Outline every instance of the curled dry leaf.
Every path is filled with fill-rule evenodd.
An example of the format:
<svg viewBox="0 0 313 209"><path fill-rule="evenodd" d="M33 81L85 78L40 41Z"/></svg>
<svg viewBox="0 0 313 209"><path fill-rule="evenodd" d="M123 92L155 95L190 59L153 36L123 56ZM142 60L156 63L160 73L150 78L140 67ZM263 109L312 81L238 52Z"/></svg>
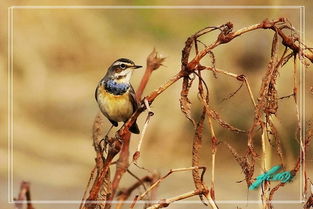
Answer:
<svg viewBox="0 0 313 209"><path fill-rule="evenodd" d="M226 142L222 142L222 144L224 144L232 154L234 158L240 166L245 176L245 179L249 188L250 184L251 186L252 180L252 179L254 171L254 160L252 157L251 161L249 161L248 156L243 156L239 155L235 149L229 144Z"/></svg>
<svg viewBox="0 0 313 209"><path fill-rule="evenodd" d="M100 142L103 138L105 134L105 118L101 112L98 112L95 118L93 125L93 132L92 130L93 136L92 134L94 148L95 148L97 152L97 150L99 147Z"/></svg>
<svg viewBox="0 0 313 209"><path fill-rule="evenodd" d="M196 125L196 123L192 117L191 114L191 106L192 104L188 97L189 90L191 86L192 80L190 81L191 83L189 83L189 79L188 77L184 77L183 82L183 84L181 93L180 104L181 110L187 118L187 119L191 121L195 129Z"/></svg>
<svg viewBox="0 0 313 209"><path fill-rule="evenodd" d="M192 166L195 167L200 167L200 152L202 145L203 129L203 125L205 118L206 109L204 108L203 108L200 120L199 121L196 126L195 135L193 140L192 155ZM204 183L200 175L199 169L194 169L193 171L192 169L192 174L194 182L196 189L201 190L208 191L208 189ZM206 205L208 205L204 202L203 198L203 196L202 192L199 196L202 202ZM203 195L207 196L207 192Z"/></svg>

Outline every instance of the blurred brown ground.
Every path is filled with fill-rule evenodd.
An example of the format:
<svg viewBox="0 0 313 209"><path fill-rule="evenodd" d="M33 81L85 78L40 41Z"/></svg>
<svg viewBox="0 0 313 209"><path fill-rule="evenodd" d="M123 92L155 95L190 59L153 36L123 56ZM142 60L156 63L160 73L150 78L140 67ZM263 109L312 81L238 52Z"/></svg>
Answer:
<svg viewBox="0 0 313 209"><path fill-rule="evenodd" d="M31 182L32 196L34 200L80 200L93 165L94 152L91 143L91 126L98 109L93 95L97 82L101 79L109 65L117 58L127 57L139 64L145 65L147 55L156 47L157 51L167 58L164 66L154 73L144 93L146 94L159 86L179 70L181 50L187 37L206 26L217 26L231 21L236 29L259 22L266 18L273 19L280 17L287 17L299 31L299 10L292 9L111 9L14 9L14 16L14 183L14 195L17 196L20 182L26 180ZM153 103L152 108L155 114L147 131L140 160L140 165L164 174L171 168L187 167L191 165L192 126L184 117L179 108L179 97L181 82L177 82ZM218 47L215 51L217 67L239 74L247 75L255 95L257 95L263 73L269 60L272 31L255 31L238 38L229 44ZM7 79L7 7L13 5L102 5L94 1L48 1L43 2L35 1L1 1L0 19L1 23L0 34L1 95L0 114L1 123L0 160L1 195L0 202L1 208L14 208L7 204ZM224 119L239 128L247 129L251 123L253 111L247 92L244 88L230 100L220 102L240 85L238 81L221 75L216 79L209 73L205 75L209 85L212 105L221 113ZM244 183L235 183L243 178L240 168L226 149L220 146L217 155L216 184L216 196L218 200L255 200L259 192L253 191L248 193ZM295 111L292 98L281 101L276 123L283 143L287 168L291 169L298 154L299 147L295 141ZM159 198L170 197L193 189L191 173L187 173L175 174L162 183L158 190ZM313 8L312 1L266 1L261 5L306 5L306 45L313 46L312 32ZM215 123L218 139L227 141L240 151L245 152L246 138L242 135L236 135L219 128ZM288 64L280 73L278 88L279 96L285 96L292 92L292 65ZM299 200L299 175L293 182L277 192L276 200ZM312 84L312 67L308 67L306 77L306 118L312 119L312 95L308 92ZM202 163L210 168L210 150L209 135L206 130L202 154ZM197 1L184 0L178 5L228 5L228 1ZM74 204L41 204L34 206L39 209L52 208L79 208ZM223 208L256 208L254 204L218 204ZM136 88L144 72L139 70L133 75L132 84ZM312 145L308 158L309 175L312 180ZM135 179L126 175L122 182L123 186L130 185ZM135 150L139 136L133 136L131 143L131 154ZM143 4L143 1L120 1L119 5ZM254 5L258 1L236 1L237 5ZM139 175L146 175L144 171L132 166L130 170ZM195 107L200 107L196 94L190 94ZM299 205L278 205L274 208L300 208ZM217 34L213 34L202 41L209 44ZM155 0L153 4L168 5L168 2ZM143 125L145 113L139 119L139 126ZM185 208L183 204L175 204L171 208ZM116 5L115 1L106 1L104 5ZM279 162L273 153L273 166ZM195 118L199 115L200 109L193 111ZM210 177L209 171L205 178L209 183ZM199 204L191 207L205 208Z"/></svg>

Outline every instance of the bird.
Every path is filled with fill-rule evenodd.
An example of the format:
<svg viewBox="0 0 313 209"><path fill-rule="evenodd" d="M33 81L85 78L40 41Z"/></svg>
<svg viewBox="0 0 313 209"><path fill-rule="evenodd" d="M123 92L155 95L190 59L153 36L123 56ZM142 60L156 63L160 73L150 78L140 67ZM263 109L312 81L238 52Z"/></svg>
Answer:
<svg viewBox="0 0 313 209"><path fill-rule="evenodd" d="M95 98L98 104L99 108L102 113L112 124L111 128L108 130L110 131L113 126L117 127L119 122L126 122L139 107L139 102L136 98L135 92L130 82L131 77L134 69L143 67L135 64L132 60L125 58L120 58L113 62L107 71L105 75L99 82L96 88L95 93ZM135 134L141 133L136 122L136 120L129 129L129 131Z"/></svg>

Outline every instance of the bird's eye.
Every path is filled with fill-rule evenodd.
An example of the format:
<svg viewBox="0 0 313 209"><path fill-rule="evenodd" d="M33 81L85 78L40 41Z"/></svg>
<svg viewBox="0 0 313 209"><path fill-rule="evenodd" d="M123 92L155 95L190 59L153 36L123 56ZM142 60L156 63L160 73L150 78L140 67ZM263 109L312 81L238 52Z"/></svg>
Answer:
<svg viewBox="0 0 313 209"><path fill-rule="evenodd" d="M126 69L126 65L124 64L120 64L120 66L122 69Z"/></svg>

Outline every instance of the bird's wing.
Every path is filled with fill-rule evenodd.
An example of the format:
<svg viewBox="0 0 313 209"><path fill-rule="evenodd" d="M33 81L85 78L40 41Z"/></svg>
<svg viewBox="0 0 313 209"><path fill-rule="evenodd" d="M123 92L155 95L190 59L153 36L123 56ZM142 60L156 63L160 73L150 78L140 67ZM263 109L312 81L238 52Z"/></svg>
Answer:
<svg viewBox="0 0 313 209"><path fill-rule="evenodd" d="M132 86L130 86L129 94L130 100L132 104L133 108L133 112L135 112L138 108L140 104L136 97L135 92ZM140 132L140 131L136 122L136 119L130 128L129 127L130 132L137 134L141 133Z"/></svg>
<svg viewBox="0 0 313 209"><path fill-rule="evenodd" d="M132 86L130 85L129 95L131 103L132 103L134 113L136 110L137 110L140 104L136 97L135 92Z"/></svg>
<svg viewBox="0 0 313 209"><path fill-rule="evenodd" d="M99 85L98 85L95 90L95 98L98 103L97 97L98 91L98 89Z"/></svg>

